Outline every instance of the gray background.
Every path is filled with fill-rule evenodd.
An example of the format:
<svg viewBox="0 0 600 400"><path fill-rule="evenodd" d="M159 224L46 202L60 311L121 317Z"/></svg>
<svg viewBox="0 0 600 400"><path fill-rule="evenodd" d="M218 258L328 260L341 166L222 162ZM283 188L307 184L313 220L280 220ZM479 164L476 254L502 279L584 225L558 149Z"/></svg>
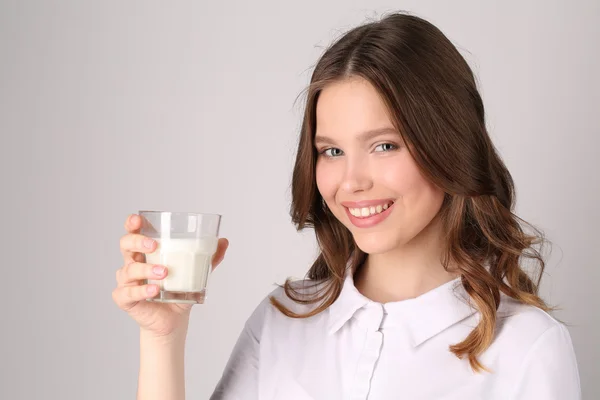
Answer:
<svg viewBox="0 0 600 400"><path fill-rule="evenodd" d="M599 359L600 318L598 310L600 198L598 114L600 110L600 6L598 1L297 1L46 1L0 0L0 111L2 194L2 308L0 348L0 399L134 399L138 364L138 329L113 303L114 271L122 265L118 245L126 215L141 209L164 209L223 213L222 235L232 241L226 259L211 279L208 303L193 309L186 356L187 398L207 399L219 377L243 323L258 302L287 276L302 277L316 253L312 231L297 234L288 217L289 183L303 102L294 100L308 82L310 71L325 46L347 29L387 11L406 9L432 21L459 47L479 77L491 134L515 179L518 192L517 214L543 229L555 244L542 288L546 298L563 309L556 315L569 324L579 362L585 400L600 398Z"/></svg>

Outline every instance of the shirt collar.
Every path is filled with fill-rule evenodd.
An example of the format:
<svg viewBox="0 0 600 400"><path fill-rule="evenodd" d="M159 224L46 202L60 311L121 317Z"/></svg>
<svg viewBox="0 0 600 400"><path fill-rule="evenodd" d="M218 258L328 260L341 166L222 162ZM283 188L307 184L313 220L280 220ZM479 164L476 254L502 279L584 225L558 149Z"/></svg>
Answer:
<svg viewBox="0 0 600 400"><path fill-rule="evenodd" d="M460 277L439 286L415 298L401 301L382 304L374 302L361 294L355 286L353 278L354 268L347 268L344 283L340 294L336 300L329 308L329 333L333 334L339 330L357 314L362 316L375 309L383 310L384 317L381 327L406 326L412 338L413 345L417 346L477 312L476 308L470 304L470 298L461 283Z"/></svg>

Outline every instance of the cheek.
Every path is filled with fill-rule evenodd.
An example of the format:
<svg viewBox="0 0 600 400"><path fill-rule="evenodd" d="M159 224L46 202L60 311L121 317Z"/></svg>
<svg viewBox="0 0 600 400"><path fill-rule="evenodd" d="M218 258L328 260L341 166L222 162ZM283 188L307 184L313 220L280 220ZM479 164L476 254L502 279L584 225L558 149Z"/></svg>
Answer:
<svg viewBox="0 0 600 400"><path fill-rule="evenodd" d="M413 210L418 216L421 209L431 207L435 208L437 206L430 203L438 203L438 197L443 196L443 192L423 176L416 165L412 162L404 162L388 169L387 173L383 174L384 185L393 190L401 199L402 204L408 209Z"/></svg>
<svg viewBox="0 0 600 400"><path fill-rule="evenodd" d="M376 176L379 177L379 186L390 190L392 193L402 197L408 195L413 191L415 187L419 185L420 177L415 165L406 157L399 157L397 158L391 159L387 162L379 164Z"/></svg>
<svg viewBox="0 0 600 400"><path fill-rule="evenodd" d="M411 236L417 233L425 226L429 223L439 210L444 197L444 192L432 183L427 180L421 173L417 166L411 158L400 159L395 165L388 165L386 173L381 175L383 180L382 184L388 188L398 196L398 206L394 217L402 221L403 233Z"/></svg>
<svg viewBox="0 0 600 400"><path fill-rule="evenodd" d="M394 190L400 197L399 210L403 210L397 217L402 219L404 226L404 232L410 236L416 235L421 230L428 225L438 212L444 199L444 192L432 183L427 180L420 172L414 164L405 165L406 169L401 173L397 170L392 172L389 176L389 184L395 183Z"/></svg>
<svg viewBox="0 0 600 400"><path fill-rule="evenodd" d="M331 170L331 166L321 162L317 161L316 170L316 182L319 192L326 202L330 202L335 198L336 188L335 177Z"/></svg>

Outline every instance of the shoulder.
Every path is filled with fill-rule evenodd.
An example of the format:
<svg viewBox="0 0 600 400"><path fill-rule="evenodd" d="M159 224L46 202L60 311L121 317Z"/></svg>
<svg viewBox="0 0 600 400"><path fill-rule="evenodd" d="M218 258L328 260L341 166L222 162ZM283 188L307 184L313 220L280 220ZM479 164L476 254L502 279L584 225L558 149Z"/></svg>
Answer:
<svg viewBox="0 0 600 400"><path fill-rule="evenodd" d="M576 368L574 351L570 334L566 326L547 312L534 306L523 304L515 300L503 295L498 311L497 332L491 350L497 356L501 363L512 368L521 368L525 365L529 365L547 361L551 363L560 362L566 368Z"/></svg>
<svg viewBox="0 0 600 400"><path fill-rule="evenodd" d="M506 337L510 338L512 343L516 345L520 345L526 348L531 346L540 338L545 334L553 332L564 332L568 333L565 326L546 311L531 305L521 303L507 296L503 295L497 314L498 321L497 326L498 331L497 334L498 338Z"/></svg>
<svg viewBox="0 0 600 400"><path fill-rule="evenodd" d="M271 301L273 299L292 312L299 314L304 314L312 311L319 305L316 303L311 301L321 294L323 294L326 287L326 281L317 281L307 279L290 281L287 290L286 290L285 286L279 286L270 293L265 300Z"/></svg>
<svg viewBox="0 0 600 400"><path fill-rule="evenodd" d="M307 314L315 310L318 306L320 302L309 302L322 292L325 287L325 281L302 280L290 281L288 291L283 285L278 286L262 299L246 323L256 329L263 326L267 323L271 328L275 325L305 324L320 319L316 316L307 318L290 318L280 311L274 304L274 302L285 308L294 314L302 315Z"/></svg>
<svg viewBox="0 0 600 400"><path fill-rule="evenodd" d="M580 399L579 375L576 357L570 334L566 326L548 313L534 306L523 304L513 299L503 296L498 312L498 331L493 345L496 358L501 371L511 371L515 379L514 394L510 399L527 399L531 398L558 399Z"/></svg>

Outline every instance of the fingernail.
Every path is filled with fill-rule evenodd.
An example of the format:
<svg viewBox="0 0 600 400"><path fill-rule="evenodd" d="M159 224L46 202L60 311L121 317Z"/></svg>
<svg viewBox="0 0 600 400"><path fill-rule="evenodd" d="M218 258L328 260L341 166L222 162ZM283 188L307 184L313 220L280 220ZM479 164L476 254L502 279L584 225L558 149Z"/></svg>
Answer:
<svg viewBox="0 0 600 400"><path fill-rule="evenodd" d="M136 224L138 223L138 218L140 218L136 215L133 215L131 218L130 223L135 225Z"/></svg>
<svg viewBox="0 0 600 400"><path fill-rule="evenodd" d="M157 287L155 286L148 286L147 291L147 293L151 295L156 293L157 291Z"/></svg>
<svg viewBox="0 0 600 400"><path fill-rule="evenodd" d="M143 241L145 247L151 249L154 242L152 239L145 239L144 242Z"/></svg>
<svg viewBox="0 0 600 400"><path fill-rule="evenodd" d="M162 266L154 266L153 269L154 274L159 275L163 275L165 268Z"/></svg>

